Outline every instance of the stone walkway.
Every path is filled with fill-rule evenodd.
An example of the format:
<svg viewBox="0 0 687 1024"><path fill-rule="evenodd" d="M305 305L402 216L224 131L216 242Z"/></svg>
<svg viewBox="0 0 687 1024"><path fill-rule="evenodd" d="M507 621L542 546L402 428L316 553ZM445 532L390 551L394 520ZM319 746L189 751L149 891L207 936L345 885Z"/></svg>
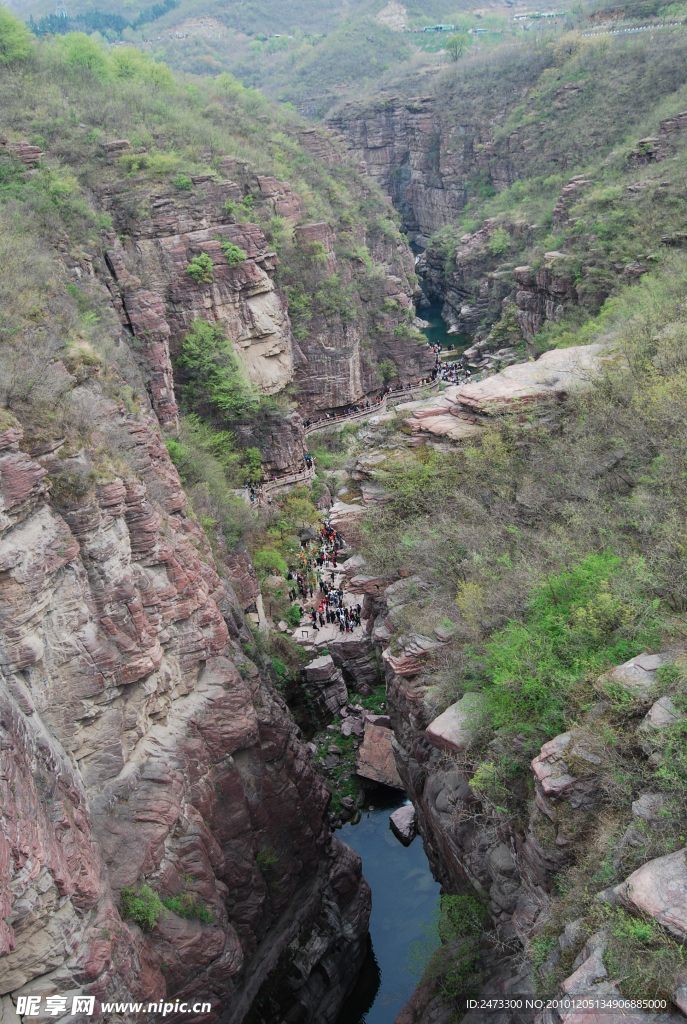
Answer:
<svg viewBox="0 0 687 1024"><path fill-rule="evenodd" d="M339 623L326 624L314 631L309 614L302 619L301 624L292 631L293 639L308 650L317 652L333 641L353 636L361 637L365 635L365 619L360 627L355 627L352 633L340 633ZM322 574L327 581L331 581L331 573L334 572L333 586L338 587L343 586L344 592L344 607L350 608L359 603L362 607L365 595L348 589L345 572L340 566L335 571L330 568L322 570ZM309 613L310 608L318 608L322 598L321 591L316 590L314 597L300 602Z"/></svg>

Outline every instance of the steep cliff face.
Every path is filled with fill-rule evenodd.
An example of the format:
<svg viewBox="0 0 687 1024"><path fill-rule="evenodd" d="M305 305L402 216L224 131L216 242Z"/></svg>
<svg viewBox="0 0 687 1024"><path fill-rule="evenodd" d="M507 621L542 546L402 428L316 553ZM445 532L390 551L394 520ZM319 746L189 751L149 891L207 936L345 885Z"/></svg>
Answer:
<svg viewBox="0 0 687 1024"><path fill-rule="evenodd" d="M53 355L50 381L61 381L59 435L31 402L14 401L16 415L4 414L0 446L1 527L0 642L3 764L0 855L3 925L0 935L0 988L8 1010L18 994L89 993L99 998L175 998L212 1004L196 1019L242 1021L273 968L288 949L301 968L289 991L306 1019L332 1021L363 954L370 897L356 856L333 840L326 814L328 796L288 712L262 671L244 654L251 641L229 582L219 573L203 533L187 512L184 494L140 385L123 403L121 377L89 349L88 359ZM130 381L140 380L123 338L106 340L106 297L94 283L104 321L93 343L116 344ZM122 912L122 889L139 899L145 882L154 907L145 929L143 917ZM64 270L53 264L51 282L65 282Z"/></svg>
<svg viewBox="0 0 687 1024"><path fill-rule="evenodd" d="M323 410L347 406L379 391L387 379L401 386L425 379L431 372L434 358L423 337L411 327L414 311L413 297L416 289L412 254L396 237L385 238L381 232L359 230L347 243L346 249L353 252L352 258L338 246L331 228L325 222L296 227L295 238L306 258L300 264L309 289L315 296L307 324L300 332L298 344L301 356L294 376L303 410ZM390 373L384 376L380 371L380 362Z"/></svg>
<svg viewBox="0 0 687 1024"><path fill-rule="evenodd" d="M433 361L422 340L408 328L416 285L412 255L393 228L385 235L371 220L344 228L324 222L308 222L302 203L289 184L250 172L246 165L226 157L221 169L234 177L220 180L210 175L192 176L188 190L120 178L100 193L99 200L112 217L119 235L113 235L105 255L123 321L139 339L153 403L163 426L173 426L178 412L172 397L173 364L186 333L198 318L218 325L233 342L249 379L265 395L280 395L291 384L303 412L332 409L357 402L381 387L380 360L391 364L395 380L405 385L428 375ZM259 439L268 468L279 473L299 465L304 440L299 420L281 420L279 445L269 430ZM307 295L307 310L294 337L288 295ZM277 222L288 236L280 258L263 233ZM187 269L194 258L207 255L213 264L204 279L194 280ZM327 137L314 151L340 163L342 152ZM241 251L232 263L225 254L228 246ZM248 202L251 213L236 213Z"/></svg>
<svg viewBox="0 0 687 1024"><path fill-rule="evenodd" d="M417 79L408 77L372 101L343 104L329 122L344 137L354 155L392 199L412 240L427 250L419 268L427 294L443 302L443 316L454 331L473 335L483 351L531 342L535 334L581 308L593 314L610 294L643 273L662 247L684 245L683 223L675 227L675 198L679 192L677 152L685 144L681 93L683 37L667 36L665 50L657 59L653 51L612 38L590 41L569 38L530 48L524 45L472 56L454 69L426 75L420 96ZM628 123L620 97L637 91L642 82L642 100ZM662 163L661 181L653 168ZM505 298L516 312L502 306Z"/></svg>
<svg viewBox="0 0 687 1024"><path fill-rule="evenodd" d="M516 140L509 140L498 149L494 143L495 127L506 117L505 102L494 103L496 97L485 96L479 109L468 108L457 115L447 109L441 84L431 83L426 95L407 97L392 93L370 106L351 103L344 105L328 122L343 135L355 155L389 196L401 214L405 229L423 247L433 234L444 226L456 223L481 176L490 180L495 188L507 188L515 179L516 173L510 153L511 145L517 150ZM523 82L518 93L523 96Z"/></svg>
<svg viewBox="0 0 687 1024"><path fill-rule="evenodd" d="M216 180L211 176L193 176L189 190L121 181L102 193L102 204L113 216L116 229L126 232L123 245L115 235L105 255L119 290L124 315L138 337L142 337L154 371L160 342L177 355L182 338L196 318L220 324L234 343L250 380L267 395L283 390L293 380L293 345L286 301L274 284L276 256L257 224L234 222L226 203L239 203L251 187L261 196L265 181L243 170L243 183L230 179ZM213 262L206 281L194 281L187 269L192 259L206 252ZM288 209L290 216L298 216L298 200L291 194L287 203L288 187L281 185L282 203L276 209ZM165 387L155 404L163 424L175 415L165 405L167 391ZM244 254L234 266L229 263L222 250L222 243L237 246ZM242 171L235 161L225 161L226 170ZM274 206L271 194L264 201Z"/></svg>
<svg viewBox="0 0 687 1024"><path fill-rule="evenodd" d="M332 127L341 132L366 170L392 199L403 218L404 226L422 245L443 225L457 221L466 201L465 175L461 176L461 154L469 157L474 141L473 133L462 127L462 147L455 150L456 162L449 163L446 158L447 141L445 132L437 119L434 98L430 95L406 100L399 96L392 96L373 108L363 109L353 104L347 105L330 120Z"/></svg>

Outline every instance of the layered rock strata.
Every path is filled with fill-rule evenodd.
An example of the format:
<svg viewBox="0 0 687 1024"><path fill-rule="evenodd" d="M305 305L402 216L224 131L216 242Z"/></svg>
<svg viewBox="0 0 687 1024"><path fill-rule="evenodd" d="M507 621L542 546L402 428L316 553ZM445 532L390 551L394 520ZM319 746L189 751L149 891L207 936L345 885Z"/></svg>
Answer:
<svg viewBox="0 0 687 1024"><path fill-rule="evenodd" d="M387 234L361 223L344 251L335 225L308 221L301 200L288 183L250 172L243 163L226 158L221 167L226 176L193 175L189 190L154 184L144 177L116 177L100 190L98 200L113 218L116 233L111 234L105 256L113 298L125 326L135 335L154 410L164 426L175 426L177 411L173 388L173 362L192 323L200 319L219 325L234 346L248 378L262 394L279 395L293 384L300 408L307 414L357 403L383 386L378 362L389 360L401 385L417 382L431 372L432 359L423 338L403 328L411 314L416 286L412 256L396 232ZM306 323L295 338L279 260L259 224L237 217L249 197L254 219L264 223L273 216L293 230L286 280L318 298ZM284 473L299 465L304 445L301 420L281 415L276 426L257 439L265 455L267 473ZM188 269L198 257L211 261L205 274L194 277ZM322 152L332 162L342 160L341 150L331 140ZM365 256L351 255L351 246Z"/></svg>
<svg viewBox="0 0 687 1024"><path fill-rule="evenodd" d="M306 1020L331 1021L363 955L370 900L357 857L332 840L326 812L329 797L284 705L242 650L249 638L232 588L218 573L203 533L186 513L184 496L153 416L130 414L89 386L93 451L116 448L123 460L119 471L105 470L85 451L33 457L23 449L21 428L12 425L0 434L1 529L0 642L3 765L0 858L3 926L0 930L0 991L12 1004L20 994L90 993L98 998L208 1000L213 1009L201 1019L241 1022L262 985L287 949L302 967L289 997ZM137 894L143 883L171 905L159 905L145 928L123 916L120 899L125 886ZM306 935L317 933L318 942L306 948Z"/></svg>

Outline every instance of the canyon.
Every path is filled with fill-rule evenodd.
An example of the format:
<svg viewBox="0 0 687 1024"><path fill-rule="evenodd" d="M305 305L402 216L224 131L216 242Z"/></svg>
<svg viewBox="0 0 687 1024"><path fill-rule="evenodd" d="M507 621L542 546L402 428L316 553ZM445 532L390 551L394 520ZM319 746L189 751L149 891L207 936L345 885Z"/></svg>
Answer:
<svg viewBox="0 0 687 1024"><path fill-rule="evenodd" d="M93 46L86 66L68 39L0 69L5 116L0 144L1 385L0 432L0 1020L11 1024L23 996L210 1002L210 1008L164 1018L236 1024L336 1024L368 955L371 894L357 853L342 840L377 784L410 797L393 833L424 847L441 891L438 951L397 1024L450 1024L464 995L550 992L618 998L634 991L624 965L665 964L644 982L667 1003L661 1021L676 1024L686 1011L687 874L683 833L684 645L682 356L684 273L671 175L682 154L685 114L675 111L638 144L639 123L665 100L652 70L633 123L574 133L589 102L588 81L606 51L549 46L504 59L500 76L472 65L363 101L343 105L323 128L307 125L230 82L178 84L157 63ZM314 634L288 587L324 516L347 540L339 576L364 611L357 635ZM664 193L674 230L668 235L658 211L651 248L633 234L621 259L590 240L584 205L604 181L600 167L578 174L603 135L603 156L623 183L595 200L625 220L637 197ZM460 365L478 378L447 387L432 382L438 360L415 319L428 300L440 301L448 329L471 341ZM549 176L551 224L488 206L523 180ZM192 364L193 337L217 345L215 366ZM641 61L634 50L612 104L620 105ZM541 355L541 335L558 328L570 331ZM537 1016L537 1024L577 1019L558 1011ZM660 67L681 50L677 32Z"/></svg>
<svg viewBox="0 0 687 1024"><path fill-rule="evenodd" d="M33 353L17 347L1 432L2 562L2 1000L3 1020L17 1020L15 1006L22 995L84 994L102 1000L170 999L211 1003L207 1020L272 1022L280 1001L306 1019L333 1022L365 956L370 897L358 856L334 837L327 811L330 796L243 615L256 599L256 581L245 552L212 548L190 505L164 440L180 423L176 367L182 338L199 319L231 335L249 384L268 398L293 385L308 412L354 403L380 387L379 360L392 358L399 384L423 376L433 360L407 324L416 286L409 251L393 228L388 239L358 224L355 241L366 257L337 254L330 225L309 221L293 188L227 157L212 175L195 174L180 188L125 178L131 142L119 136L100 143L93 158L100 171L82 207L110 225L90 250L74 239L56 244L32 225L25 235L59 299L58 336L39 318ZM350 304L313 317L295 338L284 285L275 275L278 259L258 223L232 212L249 194L256 218L293 226L292 264L303 283L334 282ZM264 455L263 472L279 474L302 466L305 430L296 402L267 410L250 439ZM30 189L55 155L5 138L5 156L20 187ZM211 259L208 281L194 281L186 269L200 253ZM20 294L7 308L29 331ZM226 242L242 253L235 267L222 254ZM289 977L276 994L268 984L275 975ZM380 303L364 302L367 278Z"/></svg>

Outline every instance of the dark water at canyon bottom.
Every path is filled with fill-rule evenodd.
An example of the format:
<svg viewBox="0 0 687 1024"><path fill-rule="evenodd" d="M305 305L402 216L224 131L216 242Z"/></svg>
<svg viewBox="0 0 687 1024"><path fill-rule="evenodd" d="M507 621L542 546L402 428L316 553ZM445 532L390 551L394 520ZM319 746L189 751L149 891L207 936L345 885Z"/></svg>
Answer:
<svg viewBox="0 0 687 1024"><path fill-rule="evenodd" d="M420 837L416 837L410 847L404 847L394 836L389 827L389 814L406 801L397 796L364 811L358 824L343 826L341 839L361 854L364 874L372 890L372 911L370 923L371 949L356 987L348 999L337 1024L393 1024L396 1015L411 996L432 949L437 945L436 930L440 886L433 878Z"/></svg>

